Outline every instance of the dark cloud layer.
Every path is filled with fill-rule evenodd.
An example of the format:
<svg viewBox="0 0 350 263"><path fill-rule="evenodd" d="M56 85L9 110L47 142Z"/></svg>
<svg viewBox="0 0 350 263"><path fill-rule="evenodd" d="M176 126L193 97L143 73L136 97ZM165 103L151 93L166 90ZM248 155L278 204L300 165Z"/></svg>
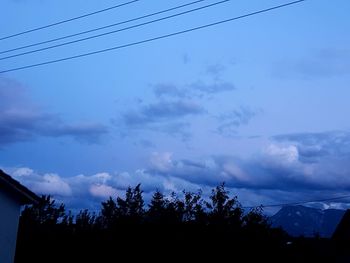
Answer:
<svg viewBox="0 0 350 263"><path fill-rule="evenodd" d="M205 161L181 160L167 160L166 165L162 169L158 169L155 165L150 171L169 175L181 178L197 184L205 184L214 185L224 180L229 186L234 188L275 190L292 191L312 191L330 190L335 191L339 190L350 191L350 169L348 165L350 161L350 149L348 133L344 132L329 132L331 133L284 135L276 136L277 139L271 142L261 153L253 158L244 160L230 156L214 156ZM292 138L299 138L298 143L289 141ZM334 150L338 145L342 145L342 149ZM305 150L305 146L310 147L308 152ZM303 144L299 141L305 142L308 142Z"/></svg>
<svg viewBox="0 0 350 263"><path fill-rule="evenodd" d="M2 78L0 78L0 146L2 145L31 140L39 136L56 137L70 137L78 141L90 143L94 143L99 141L100 137L108 132L107 126L92 122L76 123L65 123L57 114L46 113L31 101L29 97L26 93L26 89L17 82Z"/></svg>
<svg viewBox="0 0 350 263"><path fill-rule="evenodd" d="M89 143L98 143L102 136L108 133L108 128L102 124L96 123L85 123L81 122L83 123L67 124L56 125L56 127L49 127L49 129L42 130L41 134L51 137L65 137L63 136L71 137L80 142Z"/></svg>
<svg viewBox="0 0 350 263"><path fill-rule="evenodd" d="M121 119L113 119L111 123L127 131L136 131L147 130L155 132L159 132L174 136L180 137L184 140L188 140L191 136L189 131L190 125L187 119L188 117L201 115L206 113L205 109L195 102L191 100L182 99L180 100L170 101L160 100L154 103L142 106L135 110L130 110L122 114Z"/></svg>
<svg viewBox="0 0 350 263"><path fill-rule="evenodd" d="M350 158L350 132L344 131L328 131L330 132L308 133L299 133L278 135L273 137L274 140L282 142L290 142L295 144L297 148L302 161L308 162L309 161L318 161L323 158L329 158L336 157L337 159L344 158Z"/></svg>
<svg viewBox="0 0 350 263"><path fill-rule="evenodd" d="M123 115L123 119L125 123L128 127L142 126L146 124L152 123L163 122L167 122L171 120L178 119L190 115L195 115L204 113L204 109L200 106L194 102L182 100L171 102L167 102L163 101L147 105L141 107L135 111L129 111Z"/></svg>

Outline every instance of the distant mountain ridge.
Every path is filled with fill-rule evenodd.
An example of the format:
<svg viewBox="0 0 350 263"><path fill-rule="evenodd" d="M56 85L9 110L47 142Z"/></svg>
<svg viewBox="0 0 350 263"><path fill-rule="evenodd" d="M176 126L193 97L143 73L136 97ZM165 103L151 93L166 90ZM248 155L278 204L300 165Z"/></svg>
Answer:
<svg viewBox="0 0 350 263"><path fill-rule="evenodd" d="M301 204L297 206L288 206L284 207L271 217L270 221L273 227L281 227L289 234L296 237L300 236L311 237L317 234L321 237L325 237L330 238L332 235L343 216L346 210L330 209L324 210L302 206Z"/></svg>

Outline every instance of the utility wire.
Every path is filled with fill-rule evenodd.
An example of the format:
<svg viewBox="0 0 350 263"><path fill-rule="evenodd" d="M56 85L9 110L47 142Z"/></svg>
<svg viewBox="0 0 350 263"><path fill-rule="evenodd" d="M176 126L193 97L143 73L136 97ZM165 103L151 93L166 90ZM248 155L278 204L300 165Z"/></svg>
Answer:
<svg viewBox="0 0 350 263"><path fill-rule="evenodd" d="M8 53L14 51L36 46L53 42L81 35L113 27L131 22L132 22L146 18L147 18L178 9L202 2L207 0L199 0L185 4L160 11L145 15L127 20L112 24L80 32L69 35L64 36L40 42L27 45L7 50L1 51L0 50L0 54Z"/></svg>
<svg viewBox="0 0 350 263"><path fill-rule="evenodd" d="M73 21L87 17L94 15L124 6L140 1L141 0L133 0L128 2L127 2L113 6L103 9L89 13L75 17L57 22L43 26L42 26L24 31L10 35L3 37L0 38L0 41L22 35L37 31L55 26Z"/></svg>
<svg viewBox="0 0 350 263"><path fill-rule="evenodd" d="M350 195L343 195L345 196L340 196L331 198L321 199L312 200L295 202L287 203L274 204L264 205L259 205L264 208L275 207L292 206L304 204L311 203L320 202L324 202L338 200L343 199L350 198ZM260 206L246 206L241 208L248 209L252 209Z"/></svg>
<svg viewBox="0 0 350 263"><path fill-rule="evenodd" d="M139 41L123 45L116 46L111 48L104 49L82 54L68 57L39 63L10 69L7 69L0 71L0 74L10 72L41 66L60 62L79 58L97 54L111 51L121 49L128 47L142 44L170 37L187 33L199 30L230 22L236 20L248 17L267 12L285 7L306 1L307 0L299 0L261 10L228 19L196 27L160 36Z"/></svg>
<svg viewBox="0 0 350 263"><path fill-rule="evenodd" d="M79 39L50 46L42 48L16 54L3 57L0 57L0 60L4 60L21 56L39 52L72 44L101 37L104 36L117 33L144 26L162 21L170 19L176 17L191 13L201 10L209 8L217 5L225 3L232 0L224 0L217 2L204 6L185 11L175 14L161 18L138 24L119 29L99 34L84 38Z"/></svg>

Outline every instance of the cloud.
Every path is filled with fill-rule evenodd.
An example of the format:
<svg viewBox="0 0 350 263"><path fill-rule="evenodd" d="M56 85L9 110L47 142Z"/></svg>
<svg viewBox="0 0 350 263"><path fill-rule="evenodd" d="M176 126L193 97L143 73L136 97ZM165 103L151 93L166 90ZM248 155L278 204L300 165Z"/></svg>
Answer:
<svg viewBox="0 0 350 263"><path fill-rule="evenodd" d="M185 65L190 63L191 59L189 55L186 53L182 56L182 60Z"/></svg>
<svg viewBox="0 0 350 263"><path fill-rule="evenodd" d="M170 118L176 118L183 117L189 115L203 114L204 109L196 103L192 101L179 100L174 102L161 102L149 105L142 110L142 114L148 118L152 121L159 121Z"/></svg>
<svg viewBox="0 0 350 263"><path fill-rule="evenodd" d="M175 160L172 158L172 154L166 152L162 153L157 153L152 155L150 159L150 166L147 171L152 174L159 174L163 176L167 176L171 177L180 178L195 184L208 185L216 185L221 182L225 181L226 178L220 174L220 170L215 160L210 158L206 160L199 161L187 159Z"/></svg>
<svg viewBox="0 0 350 263"><path fill-rule="evenodd" d="M115 197L121 195L122 191L109 183L113 178L113 176L107 173L100 173L89 176L80 175L69 177L61 176L57 174L47 173L40 174L29 168L25 167L18 168L4 169L17 180L39 195L43 194L50 195L57 200L66 204L68 209L72 209L78 211L86 208L94 210L98 209L101 201L106 200L111 195Z"/></svg>
<svg viewBox="0 0 350 263"><path fill-rule="evenodd" d="M67 197L72 195L72 190L66 180L62 178L58 175L53 173L48 173L41 175L37 174L31 168L22 167L14 170L10 172L13 177L18 180L22 182L33 191L38 194L48 194Z"/></svg>
<svg viewBox="0 0 350 263"><path fill-rule="evenodd" d="M138 108L125 111L117 118L112 119L112 123L119 128L121 136L128 136L132 130L134 132L147 131L164 133L173 136L182 138L183 141L187 141L192 137L191 128L193 117L201 115L207 114L207 110L201 105L205 105L204 99L211 98L220 93L235 90L233 83L223 81L218 78L214 78L211 82L198 81L183 85L179 85L167 82L161 82L153 85L153 92L155 96L155 102L147 104L139 104ZM205 72L212 77L219 75L225 70L225 66L220 64L210 65ZM246 121L241 118L241 122ZM244 112L247 116L248 111ZM227 124L225 125L233 125L231 123Z"/></svg>
<svg viewBox="0 0 350 263"><path fill-rule="evenodd" d="M209 75L211 78L212 76L215 81L220 81L222 79L222 75L225 70L226 72L227 66L225 64L221 63L214 63L216 64L211 64L207 66L205 70L205 74Z"/></svg>
<svg viewBox="0 0 350 263"><path fill-rule="evenodd" d="M172 167L172 160L171 162L172 153L168 152L161 153L155 152L151 154L150 162L151 166L157 170L162 172L166 172L170 170Z"/></svg>
<svg viewBox="0 0 350 263"><path fill-rule="evenodd" d="M0 97L2 98L0 106L0 110L4 110L12 107L19 106L23 103L29 104L27 103L25 96L26 98L25 90L23 86L16 82L10 79L1 77L3 78L0 78Z"/></svg>
<svg viewBox="0 0 350 263"><path fill-rule="evenodd" d="M85 175L81 174L76 176L66 177L51 173L40 174L29 168L25 167L3 169L21 183L39 195L44 194L48 194L57 200L66 204L68 209L72 209L78 211L85 208L92 209L92 211L98 210L102 201L104 201L110 197L116 198L117 196L121 197L125 195L125 191L129 186L133 187L140 183L144 192L145 199L149 200L153 192L158 189L169 195L173 191L180 192L185 189L196 191L201 187L191 183L180 178L163 176L158 174L152 174L143 169L140 169L133 172L108 173L104 172L91 175Z"/></svg>
<svg viewBox="0 0 350 263"><path fill-rule="evenodd" d="M159 97L169 96L172 97L178 97L182 98L187 97L187 93L185 89L182 89L178 87L174 84L162 83L157 83L159 84L155 84L153 89L156 96Z"/></svg>
<svg viewBox="0 0 350 263"><path fill-rule="evenodd" d="M182 141L187 141L191 139L193 135L190 131L191 126L189 122L184 122L178 121L176 122L172 122L165 124L157 125L153 125L152 130L155 131L167 134L174 137L178 137L182 139Z"/></svg>
<svg viewBox="0 0 350 263"><path fill-rule="evenodd" d="M135 110L130 110L123 113L119 119L113 119L112 123L123 131L123 135L128 135L132 132L148 131L164 133L171 136L180 137L184 140L187 140L191 137L189 119L191 117L198 116L206 113L205 109L195 102L190 100L184 100L166 101L162 100L147 105L141 106Z"/></svg>
<svg viewBox="0 0 350 263"><path fill-rule="evenodd" d="M66 124L63 123L58 125L56 123L56 127L50 127L42 130L42 134L52 137L61 137L66 136L71 137L80 142L93 143L97 143L103 135L107 134L108 130L106 126L99 123L85 122L80 123Z"/></svg>
<svg viewBox="0 0 350 263"><path fill-rule="evenodd" d="M4 78L0 78L0 98L1 102L0 107L0 146L18 142L31 140L39 136L56 137L71 137L78 141L90 143L97 143L101 136L108 133L108 130L106 126L96 123L91 122L81 123L65 123L57 114L45 113L39 106L34 104L26 93L26 89L20 84L14 81Z"/></svg>
<svg viewBox="0 0 350 263"><path fill-rule="evenodd" d="M211 156L206 159L197 161L191 160L173 160L170 155L166 155L166 166L161 169L156 166L151 166L151 172L181 178L195 184L203 184L213 186L220 182L225 181L229 187L259 190L310 191L333 190L350 191L350 169L348 165L350 161L350 151L349 137L344 133L330 133L315 134L315 138L311 139L310 134L305 134L305 137L297 135L298 138L307 138L306 141L314 141L313 145L306 145L312 149L306 152L303 144L282 140L282 135L278 137L278 141L274 139L256 155L248 159L241 159L234 156ZM335 150L337 144L342 144L343 149ZM313 161L305 160L305 158L313 158ZM314 153L317 158L310 157ZM292 134L287 138L294 138ZM328 141L336 142L334 145ZM318 136L323 139L317 140ZM325 137L329 137L326 142ZM324 152L319 155L319 151ZM324 146L329 149L323 149Z"/></svg>
<svg viewBox="0 0 350 263"><path fill-rule="evenodd" d="M197 81L189 85L189 87L190 89L199 91L203 94L215 94L223 92L231 91L235 90L235 86L231 83L229 82L215 81L214 83L208 84L201 81Z"/></svg>
<svg viewBox="0 0 350 263"><path fill-rule="evenodd" d="M299 153L297 147L293 145L285 146L286 147L273 144L270 144L265 150L265 155L269 157L273 161L277 164L283 165L284 164L291 164L299 160Z"/></svg>
<svg viewBox="0 0 350 263"><path fill-rule="evenodd" d="M169 194L173 191L180 193L184 189L191 191L202 189L205 197L210 196L210 189L225 181L232 194L237 195L244 205L249 206L290 202L314 200L350 194L350 170L349 166L350 158L350 144L349 133L344 131L319 133L301 133L275 136L262 148L260 152L250 158L243 159L230 155L216 155L199 158L175 158L174 154L168 151L160 152L153 152L149 157L149 165L131 172L98 173L91 175L80 175L69 177L60 176L54 173L39 174L29 168L24 167L5 170L15 178L31 189L38 193L52 194L60 200L64 201L68 207L87 208L98 209L101 201L106 200L110 195L114 197L123 195L127 186L135 186L140 182L148 201L155 188ZM349 207L346 200L340 200L331 202L317 202L311 205L317 205L337 207L342 203L341 207ZM306 155L304 148L309 147ZM312 162L304 158L313 158Z"/></svg>
<svg viewBox="0 0 350 263"><path fill-rule="evenodd" d="M160 175L166 178L178 178L187 183L200 187L205 190L205 196L209 195L211 191L208 190L222 182L226 182L226 185L233 194L237 195L244 205L249 206L253 206L263 204L275 204L315 200L344 195L348 195L350 191L350 178L347 177L350 171L345 162L342 166L327 167L321 160L318 164L301 163L298 148L294 145L286 145L277 143L273 141L263 149L260 154L245 160L232 156L210 156L199 160L185 159L175 160L172 154L165 152L156 154L151 156L149 169L146 171L150 174ZM310 203L311 206L333 207L339 207L342 202L341 207L350 207L346 200L340 200L336 202L318 202ZM267 212L272 213L276 211L272 209ZM174 185L173 189L178 189Z"/></svg>
<svg viewBox="0 0 350 263"><path fill-rule="evenodd" d="M169 102L162 101L140 107L138 110L126 112L123 116L123 120L125 124L129 127L137 127L142 126L153 123L166 122L176 119L182 118L191 115L195 115L202 114L205 112L203 108L193 101L181 100Z"/></svg>
<svg viewBox="0 0 350 263"><path fill-rule="evenodd" d="M182 87L178 85L169 83L158 83L153 86L153 91L157 98L166 98L164 97L173 98L180 98L184 99L185 98L189 99L192 98L201 98L206 95L214 95L219 93L232 91L236 89L234 85L230 82L228 82L217 80L213 82L205 82L200 80L183 86Z"/></svg>
<svg viewBox="0 0 350 263"><path fill-rule="evenodd" d="M32 138L36 132L36 125L42 122L45 118L39 114L32 112L26 111L22 111L10 109L0 111L0 145L8 144L20 141L24 141L28 140Z"/></svg>
<svg viewBox="0 0 350 263"><path fill-rule="evenodd" d="M317 162L322 159L327 158L334 157L338 159L350 157L350 132L344 131L327 131L329 132L309 133L303 133L285 134L274 136L273 139L280 142L287 142L295 144L301 157L301 161L306 162Z"/></svg>
<svg viewBox="0 0 350 263"><path fill-rule="evenodd" d="M135 144L138 145L139 145L144 148L153 148L155 147L155 143L149 140L145 139L141 139L140 141Z"/></svg>
<svg viewBox="0 0 350 263"><path fill-rule="evenodd" d="M222 63L217 63L209 65L205 68L204 72L206 76L206 80L200 79L186 84L180 85L168 82L160 83L153 85L153 89L154 93L157 98L162 98L166 97L171 98L188 98L186 99L195 98L202 98L208 95L214 95L219 93L232 91L236 89L233 83L223 80L222 77L223 72L227 69L226 65Z"/></svg>
<svg viewBox="0 0 350 263"><path fill-rule="evenodd" d="M56 174L46 174L42 177L42 181L40 182L33 183L31 189L36 192L56 195L67 196L71 195L71 189L69 185L60 177Z"/></svg>
<svg viewBox="0 0 350 263"><path fill-rule="evenodd" d="M218 133L224 136L235 136L237 133L238 128L243 125L247 125L251 120L252 119L262 111L260 110L253 110L247 107L242 106L238 108L226 113L221 114L218 116L216 118L219 123L217 130Z"/></svg>
<svg viewBox="0 0 350 263"><path fill-rule="evenodd" d="M120 196L122 194L118 190L110 186L106 185L91 185L89 191L91 195L95 197L107 199L110 197Z"/></svg>
<svg viewBox="0 0 350 263"><path fill-rule="evenodd" d="M279 65L277 71L278 75L283 76L287 76L291 74L294 76L296 75L307 79L314 78L326 78L346 75L350 74L350 49L332 49L323 49L309 52L304 58L297 61L284 62Z"/></svg>

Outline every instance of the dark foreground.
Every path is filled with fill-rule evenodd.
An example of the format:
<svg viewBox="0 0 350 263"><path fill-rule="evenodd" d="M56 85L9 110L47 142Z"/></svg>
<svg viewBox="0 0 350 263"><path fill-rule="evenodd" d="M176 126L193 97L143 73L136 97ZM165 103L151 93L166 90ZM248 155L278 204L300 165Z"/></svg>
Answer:
<svg viewBox="0 0 350 263"><path fill-rule="evenodd" d="M48 196L43 196L38 204L31 207L26 207L22 213L20 221L15 262L19 263L62 262L169 262L200 261L227 262L350 262L350 241L315 238L292 238L281 229L272 228L259 207L245 212L236 197L230 197L223 184L213 189L209 200L203 200L200 192L196 193L184 192L181 197L174 195L166 197L159 191L155 192L151 201L145 209L140 185L126 190L125 199L119 197L115 199L111 198L101 204L101 210L97 215L85 210L74 216L66 212L64 205L58 205Z"/></svg>
<svg viewBox="0 0 350 263"><path fill-rule="evenodd" d="M276 262L350 262L350 247L327 239L287 239L283 237L276 231L276 235L263 238L246 233L235 233L221 227L209 228L193 226L157 226L144 227L136 226L108 231L67 232L64 228L54 232L33 232L20 239L17 250L16 262L123 262L127 260L149 261L194 260L223 260L231 262Z"/></svg>

